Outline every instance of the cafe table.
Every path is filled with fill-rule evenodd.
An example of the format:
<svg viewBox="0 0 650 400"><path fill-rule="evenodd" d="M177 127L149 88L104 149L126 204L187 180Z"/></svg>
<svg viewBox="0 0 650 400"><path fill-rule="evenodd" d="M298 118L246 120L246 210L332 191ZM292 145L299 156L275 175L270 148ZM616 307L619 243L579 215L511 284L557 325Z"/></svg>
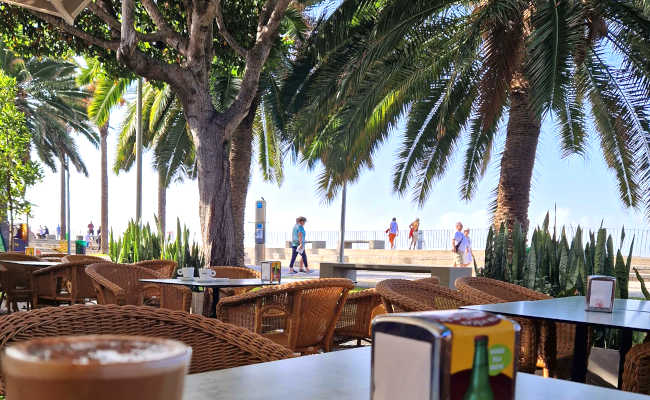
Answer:
<svg viewBox="0 0 650 400"><path fill-rule="evenodd" d="M370 369L371 347L332 352L222 370L190 375L186 377L183 400L273 400L277 399L306 400L370 400ZM516 377L515 400L574 400L578 399L601 400L649 400L650 396L626 392L578 383L533 375L519 372Z"/></svg>
<svg viewBox="0 0 650 400"><path fill-rule="evenodd" d="M589 327L614 328L622 330L621 340L618 385L620 389L622 382L622 376L625 357L631 346L633 331L650 332L650 301L636 300L615 299L612 313L591 311L586 311L586 300L584 296L575 296L533 301L524 301L466 306L461 308L490 312L508 316L528 318L552 322L558 322L575 324L576 328L574 346L574 353L571 376L572 381L585 382L587 367L587 331Z"/></svg>
<svg viewBox="0 0 650 400"><path fill-rule="evenodd" d="M43 268L55 265L61 264L61 261L28 261L24 260L18 261L4 260L0 260L0 271L7 270L1 266L4 264L8 264L20 267L36 267Z"/></svg>
<svg viewBox="0 0 650 400"><path fill-rule="evenodd" d="M140 279L140 282L175 285L178 285L187 287L194 291L202 287L205 288L213 288L213 300L210 306L210 317L216 317L216 306L219 300L219 288L232 287L255 287L276 285L279 283L263 282L259 279L239 279L217 278L202 280L196 278L192 280L188 280L176 278L162 278L158 279Z"/></svg>

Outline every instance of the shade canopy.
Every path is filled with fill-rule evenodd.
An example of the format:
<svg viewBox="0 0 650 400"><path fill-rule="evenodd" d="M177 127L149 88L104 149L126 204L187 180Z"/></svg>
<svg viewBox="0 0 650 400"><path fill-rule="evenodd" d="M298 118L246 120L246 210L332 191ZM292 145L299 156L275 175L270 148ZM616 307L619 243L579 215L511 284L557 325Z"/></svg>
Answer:
<svg viewBox="0 0 650 400"><path fill-rule="evenodd" d="M74 19L88 4L92 0L0 0L0 1L21 7L26 8L53 15L62 18L70 25L74 24Z"/></svg>

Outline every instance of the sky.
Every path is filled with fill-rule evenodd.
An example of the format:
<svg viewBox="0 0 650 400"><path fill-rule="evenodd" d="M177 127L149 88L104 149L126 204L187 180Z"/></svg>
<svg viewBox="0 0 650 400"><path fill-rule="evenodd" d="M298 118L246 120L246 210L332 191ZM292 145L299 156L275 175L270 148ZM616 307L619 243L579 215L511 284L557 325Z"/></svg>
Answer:
<svg viewBox="0 0 650 400"><path fill-rule="evenodd" d="M402 121L375 155L375 169L363 173L359 180L348 188L347 231L384 230L393 216L404 229L417 216L421 221L421 229L451 228L460 219L466 226L481 228L489 226L489 207L492 191L498 181L498 156L493 158L474 198L469 203L459 199L458 190L461 173L462 150L458 152L445 177L436 184L424 206L420 208L409 197L401 198L392 191L392 176L404 126ZM606 167L595 131L590 129L591 136L586 158L578 156L562 158L553 121L546 120L542 127L534 171L529 218L533 224L540 224L546 213L557 205L557 224L598 227L603 219L605 227L648 228L641 211L625 209L619 199L614 176ZM297 215L308 217L308 229L312 231L337 231L340 223L340 197L329 204L323 203L315 187L318 170L310 171L303 165L295 165L288 155L285 159L285 180L281 186L264 182L257 166L253 163L245 218L248 231L252 229L255 201L263 196L267 203L267 232L285 232L291 229ZM71 224L73 234L82 234L91 220L98 227L100 220L100 150L80 137L77 141L89 173L88 178L73 170L71 174ZM127 173L109 174L109 225L116 233L122 231L135 213L135 168ZM58 223L60 197L59 174L46 170L43 181L28 191L27 199L34 203L32 229L36 230L40 224L47 225L53 233ZM200 231L198 212L198 193L196 180L172 184L168 191L167 206L167 226L173 230L177 217L197 235ZM143 160L143 219L151 222L157 210L157 178L152 166L151 154L145 153ZM119 110L112 115L108 145L109 169L115 160L118 127L125 110ZM505 132L502 128L493 155L501 154Z"/></svg>

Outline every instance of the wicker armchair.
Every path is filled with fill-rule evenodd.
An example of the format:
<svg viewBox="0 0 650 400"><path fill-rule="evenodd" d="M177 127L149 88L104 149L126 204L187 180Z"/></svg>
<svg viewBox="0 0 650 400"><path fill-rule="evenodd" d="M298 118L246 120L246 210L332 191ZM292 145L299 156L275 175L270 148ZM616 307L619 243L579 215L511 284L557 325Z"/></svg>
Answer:
<svg viewBox="0 0 650 400"><path fill-rule="evenodd" d="M622 390L650 395L650 335L648 335L645 342L632 347L626 355L622 380Z"/></svg>
<svg viewBox="0 0 650 400"><path fill-rule="evenodd" d="M150 269L135 265L106 263L97 263L86 267L86 272L93 282L99 304L138 305L144 305L146 300L145 292L155 291L151 288L158 288L160 295L160 307L175 310L189 311L191 303L191 291L186 287L170 285L162 285L139 282L140 279L163 278L158 273Z"/></svg>
<svg viewBox="0 0 650 400"><path fill-rule="evenodd" d="M179 340L192 347L192 356L189 374L197 373L283 359L292 357L291 351L269 340L244 329L220 321L182 312L146 307L106 305L75 305L68 307L41 309L0 318L0 353L12 343L40 337L73 335L108 334L141 335ZM0 394L4 393L0 379Z"/></svg>
<svg viewBox="0 0 650 400"><path fill-rule="evenodd" d="M40 258L19 253L13 252L0 253L0 305L6 300L8 312L18 311L18 302L25 302L29 309L32 299L32 292L31 273L41 267L17 266L9 264L2 264L2 260L9 261L41 261Z"/></svg>
<svg viewBox="0 0 650 400"><path fill-rule="evenodd" d="M388 313L455 309L470 304L466 298L456 291L445 287L433 285L426 283L400 279L388 279L378 283L376 287L376 292L380 295L385 308Z"/></svg>
<svg viewBox="0 0 650 400"><path fill-rule="evenodd" d="M91 299L96 299L96 293L92 281L85 271L85 267L97 261L91 260L75 262L67 262L53 266L42 268L37 270L32 273L33 297L33 307L35 308L43 304L82 304Z"/></svg>
<svg viewBox="0 0 650 400"><path fill-rule="evenodd" d="M101 257L89 255L80 255L73 254L69 255L66 255L66 256L62 258L62 262L71 263L90 261L101 263L110 262L108 261L111 261Z"/></svg>
<svg viewBox="0 0 650 400"><path fill-rule="evenodd" d="M134 265L146 268L155 271L164 278L174 278L177 265L176 261L164 260L148 260L146 261L142 261L132 264Z"/></svg>
<svg viewBox="0 0 650 400"><path fill-rule="evenodd" d="M40 260L53 261L61 261L68 254L62 253L43 253L38 256L42 259Z"/></svg>
<svg viewBox="0 0 650 400"><path fill-rule="evenodd" d="M368 289L356 292L349 293L341 314L336 326L334 334L335 338L335 342L340 343L352 339L357 339L357 345L361 346L361 340L370 340L371 336L370 330L373 310L381 304L381 299L375 289Z"/></svg>
<svg viewBox="0 0 650 400"><path fill-rule="evenodd" d="M513 318L522 326L521 336L522 358L520 369L528 371L534 371L536 366L544 367L544 376L562 376L567 378L570 374L571 361L573 354L575 331L575 326L571 324L559 323L539 323L523 318ZM545 294L517 285L493 279L480 277L464 277L456 280L455 284L459 291L471 298L474 304L491 304L505 302L533 300L544 300L552 298ZM532 354L531 349L539 348L539 354ZM556 345L551 344L555 341Z"/></svg>
<svg viewBox="0 0 650 400"><path fill-rule="evenodd" d="M330 350L335 327L344 305L349 291L353 288L353 283L347 279L333 278L325 279L305 280L266 288L236 296L232 296L221 299L217 306L217 318L225 322L232 323L263 335L295 352L306 353L313 353L322 348L326 352Z"/></svg>

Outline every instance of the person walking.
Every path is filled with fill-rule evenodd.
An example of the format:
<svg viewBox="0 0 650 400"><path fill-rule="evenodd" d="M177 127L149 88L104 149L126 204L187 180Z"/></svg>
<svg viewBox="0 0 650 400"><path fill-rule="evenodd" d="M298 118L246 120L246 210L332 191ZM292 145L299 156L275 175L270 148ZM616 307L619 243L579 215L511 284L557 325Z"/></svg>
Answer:
<svg viewBox="0 0 650 400"><path fill-rule="evenodd" d="M289 274L295 274L297 273L294 268L294 265L297 255L300 254L302 258L303 264L305 269L300 268L299 272L311 273L311 269L309 271L307 257L304 245L306 234L304 227L307 219L301 216L296 219L296 223L293 228L292 233L292 255L289 268Z"/></svg>
<svg viewBox="0 0 650 400"><path fill-rule="evenodd" d="M416 249L419 237L419 226L420 222L419 218L416 218L416 220L412 222L409 226L410 230L409 235L411 242L409 246L409 250L410 249L412 248L414 250Z"/></svg>
<svg viewBox="0 0 650 400"><path fill-rule="evenodd" d="M60 225L57 225L56 230L57 241L58 240L62 240L61 235L61 229Z"/></svg>
<svg viewBox="0 0 650 400"><path fill-rule="evenodd" d="M90 223L88 225L88 233L90 236L94 236L94 226L91 220Z"/></svg>
<svg viewBox="0 0 650 400"><path fill-rule="evenodd" d="M399 234L398 225L395 217L393 217L389 227L386 231L389 237L389 241L391 246L391 249L395 249L395 239L398 235Z"/></svg>
<svg viewBox="0 0 650 400"><path fill-rule="evenodd" d="M466 243L464 256L463 260L464 262L463 266L465 267L470 266L473 262L473 256L471 244L471 240L469 236L470 230L469 228L465 228L463 232L465 237Z"/></svg>
<svg viewBox="0 0 650 400"><path fill-rule="evenodd" d="M461 222L456 222L456 231L452 239L452 251L454 254L454 267L459 266L463 266L464 262L463 258L465 253L467 243L466 238L462 231L463 230L463 226Z"/></svg>

